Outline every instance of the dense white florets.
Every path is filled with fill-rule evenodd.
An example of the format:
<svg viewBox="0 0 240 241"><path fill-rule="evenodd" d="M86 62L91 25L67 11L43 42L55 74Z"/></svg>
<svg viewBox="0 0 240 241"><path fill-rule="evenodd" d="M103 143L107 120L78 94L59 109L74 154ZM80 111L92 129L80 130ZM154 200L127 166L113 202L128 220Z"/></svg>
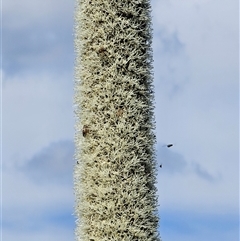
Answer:
<svg viewBox="0 0 240 241"><path fill-rule="evenodd" d="M76 204L75 209L77 219L76 237L78 241L99 241L110 240L122 241L159 240L157 232L158 220L156 211L157 201L155 183L155 152L154 148L155 140L154 132L152 70L151 31L150 0L76 0L75 25L75 49L76 53L75 70L75 98L76 132L75 139L76 151L75 155L77 162L74 175Z"/></svg>

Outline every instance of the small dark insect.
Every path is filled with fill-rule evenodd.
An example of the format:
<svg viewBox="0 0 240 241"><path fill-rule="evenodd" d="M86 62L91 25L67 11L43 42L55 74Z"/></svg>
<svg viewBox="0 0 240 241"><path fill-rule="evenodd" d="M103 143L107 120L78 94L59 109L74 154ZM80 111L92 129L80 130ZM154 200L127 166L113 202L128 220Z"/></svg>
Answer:
<svg viewBox="0 0 240 241"><path fill-rule="evenodd" d="M83 137L87 137L86 136L89 132L88 126L84 125L82 131Z"/></svg>
<svg viewBox="0 0 240 241"><path fill-rule="evenodd" d="M98 51L98 53L102 53L106 51L106 49L102 46L101 46Z"/></svg>
<svg viewBox="0 0 240 241"><path fill-rule="evenodd" d="M160 164L160 168L162 168L162 164Z"/></svg>
<svg viewBox="0 0 240 241"><path fill-rule="evenodd" d="M169 148L173 146L175 144L166 144L168 145L163 145L163 147L165 147Z"/></svg>

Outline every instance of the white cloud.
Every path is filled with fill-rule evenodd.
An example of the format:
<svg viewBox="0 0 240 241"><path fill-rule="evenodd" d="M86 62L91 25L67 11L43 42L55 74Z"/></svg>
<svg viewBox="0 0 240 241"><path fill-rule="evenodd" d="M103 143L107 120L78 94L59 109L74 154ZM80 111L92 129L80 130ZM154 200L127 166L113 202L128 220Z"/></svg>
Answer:
<svg viewBox="0 0 240 241"><path fill-rule="evenodd" d="M2 172L3 176L2 193L3 227L3 234L4 240L10 240L17 235L20 240L41 240L41 238L51 238L51 240L62 240L63 237L73 239L74 218L73 214L74 202L73 188L71 188L73 181L69 181L72 177L73 162L72 157L72 152L69 148L69 142L61 142L42 150L42 152L35 156L24 167L20 168L16 166L12 167L4 167ZM65 165L65 170L62 170L61 165ZM59 151L65 155L59 155ZM57 236L61 234L62 238ZM31 168L35 165L35 169ZM67 175L67 183L65 181ZM38 159L42 156L41 160ZM51 155L51 161L49 158ZM63 163L63 157L65 162ZM61 146L62 150L59 149Z"/></svg>
<svg viewBox="0 0 240 241"><path fill-rule="evenodd" d="M3 199L2 207L3 211L3 217L4 225L9 226L7 225L19 227L21 225L27 229L31 224L31 220L35 220L37 222L41 225L41 220L43 220L57 212L59 213L69 211L70 215L72 211L71 208L73 208L73 194L72 189L67 186L56 184L52 182L45 183L44 185L37 184L30 179L23 173L16 169L11 168L11 169L8 168L3 170L3 189L2 191L3 195L2 199Z"/></svg>
<svg viewBox="0 0 240 241"><path fill-rule="evenodd" d="M228 81L236 81L238 69L238 4L235 0L228 1L227 5L225 1L208 0L210 1L153 1L153 11L155 32L162 28L169 34L177 33L179 40L185 47L186 54L191 60L191 73L193 77L193 82L201 80L202 83L207 82L215 82L219 83L219 78L223 73L223 77L229 74L233 75L233 78L228 79Z"/></svg>
<svg viewBox="0 0 240 241"><path fill-rule="evenodd" d="M19 75L19 73L24 73L28 75L31 73L37 75L47 74L55 72L63 74L69 73L69 78L73 78L72 75L74 62L73 39L73 25L74 1L61 1L52 0L45 2L38 0L29 1L25 0L18 2L10 1L3 1L3 6L2 41L3 49L2 53L3 57L2 67L7 75Z"/></svg>
<svg viewBox="0 0 240 241"><path fill-rule="evenodd" d="M44 240L59 241L66 241L66 240L70 241L74 241L74 230L67 227L51 224L47 226L42 227L34 230L26 230L28 231L22 230L18 230L10 228L6 229L3 230L3 236L2 234L3 240L4 240L8 241L17 239L19 241L40 241ZM30 221L35 222L34 218Z"/></svg>
<svg viewBox="0 0 240 241"><path fill-rule="evenodd" d="M162 156L163 162L171 161L172 163L159 170L158 185L159 189L161 206L169 208L173 207L198 209L216 212L238 211L238 182L239 178L238 149L238 120L239 108L238 99L239 95L238 76L239 72L238 61L238 3L234 1L217 1L213 0L199 1L170 1L164 0L162 1L153 1L154 31L155 84L156 88L156 114L158 143L176 143L173 149L168 150L173 153L167 158L166 154ZM178 51L173 51L168 45L164 45L165 39L170 43L178 43Z"/></svg>
<svg viewBox="0 0 240 241"><path fill-rule="evenodd" d="M16 2L13 0L9 0L7 1L3 1L3 10L4 8L3 16L4 22L4 27L15 30L28 27L30 26L47 25L54 23L56 24L59 20L62 24L66 24L66 22L72 21L74 10L74 1L70 1L58 0L60 1L52 0L47 1L35 0L34 1L28 0L24 0L20 2Z"/></svg>
<svg viewBox="0 0 240 241"><path fill-rule="evenodd" d="M238 187L230 181L221 179L216 181L210 182L198 177L194 173L190 174L188 173L184 175L163 175L164 169L163 167L159 172L158 179L158 186L160 210L187 210L190 212L199 212L203 214L215 214L238 213Z"/></svg>
<svg viewBox="0 0 240 241"><path fill-rule="evenodd" d="M50 182L53 183L58 183L58 185L68 185L73 186L73 167L75 162L74 159L74 145L73 141L68 141L64 140L66 141L61 141L52 143L48 146L44 148L38 153L33 156L21 169L30 179L38 183L42 183L46 184Z"/></svg>
<svg viewBox="0 0 240 241"><path fill-rule="evenodd" d="M20 167L16 165L11 167L4 165L2 172L2 198L3 224L2 224L4 240L13 240L17 235L19 240L39 240L43 239L60 240L73 239L74 231L74 218L73 214L74 210L73 179L73 143L69 141L63 141L51 144L49 147L45 148L39 153L33 156L25 165Z"/></svg>
<svg viewBox="0 0 240 241"><path fill-rule="evenodd" d="M24 162L49 143L52 142L64 139L73 139L73 128L74 124L73 119L73 109L72 105L73 91L73 81L71 80L66 81L64 76L53 75L43 76L26 75L22 76L21 75L10 79L6 79L3 83L3 150L4 148L3 156L5 165L10 165L16 162L20 163Z"/></svg>

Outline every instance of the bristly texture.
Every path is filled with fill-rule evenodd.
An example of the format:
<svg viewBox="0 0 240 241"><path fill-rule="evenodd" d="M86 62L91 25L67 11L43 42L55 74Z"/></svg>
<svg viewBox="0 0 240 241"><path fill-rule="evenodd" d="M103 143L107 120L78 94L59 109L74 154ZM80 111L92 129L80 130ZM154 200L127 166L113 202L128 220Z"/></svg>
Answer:
<svg viewBox="0 0 240 241"><path fill-rule="evenodd" d="M76 235L76 241L103 241L107 240L116 241L155 241L160 240L157 230L158 224L156 186L155 134L154 109L151 38L152 38L150 0L76 0L75 25L75 49L76 53L75 72L75 110L76 114L75 139L76 150L75 155L76 161L74 177L75 185L75 214L77 216Z"/></svg>

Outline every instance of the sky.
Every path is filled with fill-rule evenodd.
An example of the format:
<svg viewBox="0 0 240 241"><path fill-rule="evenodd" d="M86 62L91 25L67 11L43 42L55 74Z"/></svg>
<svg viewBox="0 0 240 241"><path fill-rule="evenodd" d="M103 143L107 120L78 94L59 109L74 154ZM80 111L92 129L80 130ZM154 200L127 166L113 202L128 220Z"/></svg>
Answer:
<svg viewBox="0 0 240 241"><path fill-rule="evenodd" d="M162 168L158 168L157 182L160 223L159 231L162 241L198 241L207 240L216 241L239 241L239 48L239 8L237 0L152 0L155 107L157 142L156 148L158 165L162 164ZM74 64L73 27L74 1L56 0L24 0L20 2L12 0L2 0L2 65L0 70L2 78L2 166L1 174L2 186L2 240L7 241L39 241L43 240L60 241L73 241L75 228L73 182L74 124L73 104ZM169 143L175 144L170 149L163 146Z"/></svg>

